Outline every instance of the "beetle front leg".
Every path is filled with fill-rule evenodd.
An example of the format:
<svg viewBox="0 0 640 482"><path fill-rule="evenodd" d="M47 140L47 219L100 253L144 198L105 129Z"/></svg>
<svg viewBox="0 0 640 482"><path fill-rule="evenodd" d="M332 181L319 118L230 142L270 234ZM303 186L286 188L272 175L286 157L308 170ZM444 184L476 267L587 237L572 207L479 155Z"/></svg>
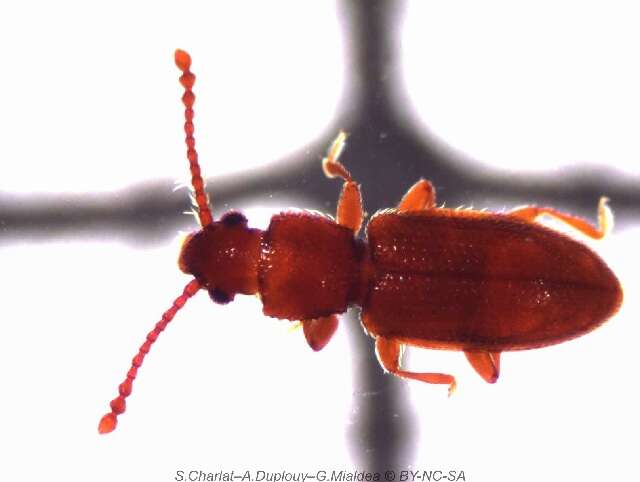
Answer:
<svg viewBox="0 0 640 482"><path fill-rule="evenodd" d="M336 218L337 223L350 229L357 235L362 225L364 216L362 204L362 198L359 186L352 178L350 172L338 160L340 154L344 147L346 138L346 134L341 131L334 141L328 153L327 157L323 159L323 169L326 176L330 178L338 177L344 180L343 188L338 203Z"/></svg>
<svg viewBox="0 0 640 482"><path fill-rule="evenodd" d="M609 207L607 206L608 198L601 196L598 206L598 226L597 228L587 221L579 217L558 211L552 208L544 207L527 206L516 209L510 212L510 215L532 222L542 215L547 215L564 222L585 235L595 239L601 239L613 228L613 216Z"/></svg>
<svg viewBox="0 0 640 482"><path fill-rule="evenodd" d="M422 373L405 371L400 369L402 350L402 344L396 340L378 336L375 343L377 355L380 363L385 370L397 376L404 378L417 380L433 384L445 384L449 385L448 395L450 396L455 391L456 385L455 379L452 375L439 373Z"/></svg>
<svg viewBox="0 0 640 482"><path fill-rule="evenodd" d="M409 189L400 202L397 208L400 212L424 210L434 208L436 203L436 196L434 187L429 181L422 179L417 182Z"/></svg>

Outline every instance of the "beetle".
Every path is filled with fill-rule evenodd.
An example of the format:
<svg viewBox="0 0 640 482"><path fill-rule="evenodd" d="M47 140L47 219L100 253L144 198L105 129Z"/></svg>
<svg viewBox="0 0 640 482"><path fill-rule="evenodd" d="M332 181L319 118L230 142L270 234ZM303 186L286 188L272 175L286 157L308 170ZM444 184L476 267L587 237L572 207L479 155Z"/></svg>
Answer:
<svg viewBox="0 0 640 482"><path fill-rule="evenodd" d="M261 296L264 315L301 322L305 337L312 350L321 350L330 340L337 328L339 315L351 305L360 305L362 326L374 338L377 357L384 370L399 377L448 386L450 395L456 386L455 378L451 374L414 372L401 369L403 346L462 351L476 372L489 384L498 381L501 352L537 348L560 343L593 330L617 311L623 299L619 280L601 258L580 242L536 222L543 214L565 223L590 238L601 239L611 228L612 216L604 197L599 200L597 227L580 218L548 207L525 206L505 213L437 208L434 186L423 178L411 187L396 207L375 213L366 227L366 241L358 238L364 217L360 187L339 159L347 135L339 133L323 161L324 175L341 179L344 185L338 201L336 219L308 212L283 212L272 217L267 230L249 228L245 216L233 210L214 221L195 149L193 116L195 74L190 71L191 57L182 49L174 53L184 91L186 146L201 229L185 238L179 257L179 269L194 276L144 340L114 400L98 425L100 434L114 431L142 362L154 342L185 303L201 289L206 290L214 302L226 305L238 294Z"/></svg>

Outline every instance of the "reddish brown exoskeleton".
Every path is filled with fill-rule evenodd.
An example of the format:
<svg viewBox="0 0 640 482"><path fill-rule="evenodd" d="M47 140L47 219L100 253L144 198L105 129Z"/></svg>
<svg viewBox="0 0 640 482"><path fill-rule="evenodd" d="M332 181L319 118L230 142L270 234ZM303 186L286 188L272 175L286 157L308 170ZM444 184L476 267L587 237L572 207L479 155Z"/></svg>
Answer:
<svg viewBox="0 0 640 482"><path fill-rule="evenodd" d="M322 164L326 175L344 180L335 220L318 214L285 212L273 217L266 231L249 228L245 216L233 211L214 222L206 195L195 148L193 114L195 76L190 71L191 59L185 51L177 50L175 56L184 92L186 145L201 228L185 240L179 258L180 270L194 277L145 339L107 414L99 421L100 434L114 430L139 369L152 344L190 297L204 288L216 303L229 303L236 294L260 294L265 316L302 321L304 336L313 350L320 350L329 342L337 327L339 315L351 305L360 305L363 327L375 340L376 351L383 369L400 377L449 386L449 394L455 388L455 378L449 374L408 372L400 368L402 345L463 351L473 368L490 384L499 377L500 352L537 348L566 341L594 329L617 311L623 298L620 284L606 264L585 245L535 222L538 217L548 214L592 238L602 238L609 228L611 216L603 197L598 205L598 228L579 218L550 208L524 207L505 214L437 208L434 187L424 179L412 186L396 208L375 213L367 225L366 241L358 239L364 216L359 186L338 159L345 142L345 133L339 133Z"/></svg>

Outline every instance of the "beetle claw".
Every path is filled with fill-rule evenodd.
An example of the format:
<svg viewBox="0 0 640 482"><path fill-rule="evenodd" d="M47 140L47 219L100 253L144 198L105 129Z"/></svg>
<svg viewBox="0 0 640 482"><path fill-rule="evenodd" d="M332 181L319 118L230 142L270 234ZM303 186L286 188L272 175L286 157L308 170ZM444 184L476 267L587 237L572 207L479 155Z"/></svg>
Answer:
<svg viewBox="0 0 640 482"><path fill-rule="evenodd" d="M448 397L450 398L453 394L455 391L457 387L457 382L456 384L455 378L450 384L448 390Z"/></svg>

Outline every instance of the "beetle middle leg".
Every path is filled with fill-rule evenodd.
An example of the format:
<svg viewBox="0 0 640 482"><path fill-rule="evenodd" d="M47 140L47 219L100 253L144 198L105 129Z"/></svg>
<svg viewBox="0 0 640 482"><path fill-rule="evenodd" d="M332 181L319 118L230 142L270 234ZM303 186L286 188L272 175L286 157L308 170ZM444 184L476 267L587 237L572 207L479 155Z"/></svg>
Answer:
<svg viewBox="0 0 640 482"><path fill-rule="evenodd" d="M303 331L308 345L315 351L319 351L324 348L333 336L338 326L339 318L336 314L314 319L302 320Z"/></svg>
<svg viewBox="0 0 640 482"><path fill-rule="evenodd" d="M596 227L584 219L547 207L542 207L528 206L517 208L509 213L510 215L532 222L542 215L547 215L564 222L585 235L595 239L601 239L610 231L613 226L613 216L609 207L607 206L608 198L601 196L598 206L598 227Z"/></svg>
<svg viewBox="0 0 640 482"><path fill-rule="evenodd" d="M434 187L429 181L422 179L417 182L409 189L400 202L397 208L400 212L425 210L428 209L435 208L436 202L436 196Z"/></svg>
<svg viewBox="0 0 640 482"><path fill-rule="evenodd" d="M448 384L449 388L448 392L449 396L455 391L456 383L455 379L452 375L440 373L423 373L406 371L400 369L402 350L402 345L399 341L392 339L379 336L375 340L376 352L379 360L384 369L393 374L403 378L412 379L434 384Z"/></svg>
<svg viewBox="0 0 640 482"><path fill-rule="evenodd" d="M350 173L338 159L344 147L346 138L346 134L341 131L336 138L329 150L327 157L323 159L323 169L326 176L330 178L338 177L344 180L343 188L338 202L336 220L338 224L349 228L354 231L354 236L358 234L363 222L364 214L362 204L362 198L359 186L352 178Z"/></svg>
<svg viewBox="0 0 640 482"><path fill-rule="evenodd" d="M495 383L499 377L500 367L500 352L491 352L485 351L481 352L465 351L466 358L478 374L488 383Z"/></svg>

